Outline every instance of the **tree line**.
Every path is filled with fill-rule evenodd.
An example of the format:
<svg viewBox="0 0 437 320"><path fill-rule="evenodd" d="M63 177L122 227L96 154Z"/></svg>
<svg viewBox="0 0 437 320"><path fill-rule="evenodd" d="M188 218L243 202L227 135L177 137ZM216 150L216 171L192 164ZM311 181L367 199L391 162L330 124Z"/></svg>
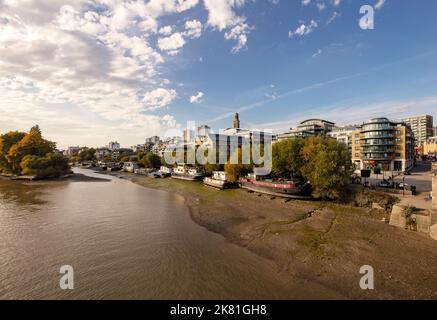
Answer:
<svg viewBox="0 0 437 320"><path fill-rule="evenodd" d="M350 181L352 170L351 156L347 146L330 137L323 136L289 139L274 143L272 147L272 167L271 174L272 178L286 180L294 177L298 177L311 183L313 191L313 196L318 198L333 199L337 199L343 196ZM227 163L224 168L231 182L237 182L240 177L252 172L254 168L254 164L241 164L241 155L238 153L239 164L233 164ZM241 150L236 151L241 153Z"/></svg>
<svg viewBox="0 0 437 320"><path fill-rule="evenodd" d="M0 172L5 174L20 175L32 175L38 178L54 178L59 177L70 172L70 168L68 163L68 159L56 151L56 143L43 138L40 128L36 125L30 129L28 133L25 132L13 131L0 135Z"/></svg>

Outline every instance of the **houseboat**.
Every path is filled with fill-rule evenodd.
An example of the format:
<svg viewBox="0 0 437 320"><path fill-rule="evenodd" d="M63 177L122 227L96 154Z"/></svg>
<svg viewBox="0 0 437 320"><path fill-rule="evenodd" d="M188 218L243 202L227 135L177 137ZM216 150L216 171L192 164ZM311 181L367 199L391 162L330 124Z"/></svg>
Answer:
<svg viewBox="0 0 437 320"><path fill-rule="evenodd" d="M136 169L139 169L139 165L135 162L125 162L123 165L123 169L121 169L125 172L134 173Z"/></svg>
<svg viewBox="0 0 437 320"><path fill-rule="evenodd" d="M171 176L173 172L173 168L170 168L166 166L161 166L159 172L160 173L162 177L167 177Z"/></svg>
<svg viewBox="0 0 437 320"><path fill-rule="evenodd" d="M143 168L137 168L139 169L135 169L134 172L135 174L140 175L148 176L151 171L151 169Z"/></svg>
<svg viewBox="0 0 437 320"><path fill-rule="evenodd" d="M222 171L214 171L212 176L204 178L203 182L205 185L213 187L221 190L224 189L234 186L235 185L227 180L227 176L226 172Z"/></svg>
<svg viewBox="0 0 437 320"><path fill-rule="evenodd" d="M285 180L276 180L268 179L262 176L258 176L254 174L250 174L245 178L240 178L239 183L240 187L246 189L256 192L262 193L274 196L289 198L310 198L311 191L311 187L310 183L306 182L300 178L293 178Z"/></svg>
<svg viewBox="0 0 437 320"><path fill-rule="evenodd" d="M206 175L204 171L198 168L188 168L184 166L180 165L178 167L174 169L172 175L171 173L172 178L180 179L184 180L193 181L198 181L203 179Z"/></svg>
<svg viewBox="0 0 437 320"><path fill-rule="evenodd" d="M106 165L106 170L112 172L119 171L123 169L123 165L122 165L118 163L110 162L109 161Z"/></svg>

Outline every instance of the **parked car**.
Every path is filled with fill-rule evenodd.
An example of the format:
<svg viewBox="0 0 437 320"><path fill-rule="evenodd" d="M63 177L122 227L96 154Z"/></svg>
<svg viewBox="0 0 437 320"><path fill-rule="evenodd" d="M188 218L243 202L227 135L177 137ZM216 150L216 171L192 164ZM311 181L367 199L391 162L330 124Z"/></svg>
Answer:
<svg viewBox="0 0 437 320"><path fill-rule="evenodd" d="M158 172L152 172L154 173L150 173L149 176L156 179L161 178L162 178L162 175Z"/></svg>
<svg viewBox="0 0 437 320"><path fill-rule="evenodd" d="M382 180L384 181L379 182L378 186L382 188L392 188L393 186L392 182L386 180Z"/></svg>
<svg viewBox="0 0 437 320"><path fill-rule="evenodd" d="M404 182L400 182L402 183L398 183L397 186L397 187L402 189L406 189L410 188L410 185Z"/></svg>

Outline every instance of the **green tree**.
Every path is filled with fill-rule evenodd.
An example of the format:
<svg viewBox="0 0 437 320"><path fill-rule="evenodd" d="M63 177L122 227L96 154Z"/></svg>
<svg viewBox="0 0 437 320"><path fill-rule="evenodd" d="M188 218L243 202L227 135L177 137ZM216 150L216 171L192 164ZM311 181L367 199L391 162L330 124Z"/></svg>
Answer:
<svg viewBox="0 0 437 320"><path fill-rule="evenodd" d="M239 178L240 177L244 176L253 171L253 165L251 164L243 164L242 157L242 150L243 149L239 148L234 152L237 152L238 156L238 163L236 164L231 164L229 160L224 167L224 169L227 174L229 182L234 183L238 182Z"/></svg>
<svg viewBox="0 0 437 320"><path fill-rule="evenodd" d="M204 169L207 174L211 174L215 171L223 171L224 169L224 165L218 163L219 152L218 150L214 148L215 149L211 149L211 152L216 155L215 157L215 161L210 161L212 162L206 161L208 162L204 165ZM207 149L206 151L205 149L204 155L207 160L209 159L209 149Z"/></svg>
<svg viewBox="0 0 437 320"><path fill-rule="evenodd" d="M301 151L301 155L304 162L301 171L303 176L311 182L313 189L314 195L318 197L333 199L341 197L350 179L351 167L351 157L346 146L338 142L334 139L322 136L320 137L312 137L305 140L305 144Z"/></svg>
<svg viewBox="0 0 437 320"><path fill-rule="evenodd" d="M144 156L142 161L143 165L147 168L152 168L156 169L160 168L161 164L161 157L151 152L149 152Z"/></svg>
<svg viewBox="0 0 437 320"><path fill-rule="evenodd" d="M22 140L26 135L26 133L22 132L14 131L10 131L10 132L0 135L0 172L11 173L13 170L12 165L9 161L7 157L8 153L12 146L13 146Z"/></svg>
<svg viewBox="0 0 437 320"><path fill-rule="evenodd" d="M47 153L44 157L40 157L35 155L28 155L23 158L20 164L22 171L21 173L24 175L34 175L39 178L56 178L60 176L69 172L70 168L68 164L68 159L62 155L57 153Z"/></svg>
<svg viewBox="0 0 437 320"><path fill-rule="evenodd" d="M92 161L96 159L96 150L93 148L88 148L84 150L83 150L79 153L79 157L80 161Z"/></svg>
<svg viewBox="0 0 437 320"><path fill-rule="evenodd" d="M38 126L34 126L28 133L17 132L17 131L7 133L0 136L0 170L6 172L16 174L34 175L40 178L51 177L57 177L70 171L68 160L62 155L55 152L56 143L43 139L41 131Z"/></svg>
<svg viewBox="0 0 437 320"><path fill-rule="evenodd" d="M272 173L274 177L283 178L290 177L291 174L301 174L301 171L304 164L304 160L302 156L302 150L305 144L305 140L300 138L285 140L273 144L272 149Z"/></svg>
<svg viewBox="0 0 437 320"><path fill-rule="evenodd" d="M10 148L8 153L6 157L12 166L12 170L15 174L21 172L21 168L20 164L23 158L28 155L33 155L43 157L47 154L55 151L56 143L43 139L41 131L38 124L30 129L29 133L24 136L19 142L15 144Z"/></svg>

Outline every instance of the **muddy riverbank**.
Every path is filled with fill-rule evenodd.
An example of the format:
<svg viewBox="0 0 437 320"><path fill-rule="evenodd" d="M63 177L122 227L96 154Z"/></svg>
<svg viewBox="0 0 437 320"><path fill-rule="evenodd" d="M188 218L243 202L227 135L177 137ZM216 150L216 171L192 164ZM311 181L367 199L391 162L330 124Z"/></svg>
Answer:
<svg viewBox="0 0 437 320"><path fill-rule="evenodd" d="M230 242L243 247L263 257L274 261L279 272L320 284L341 297L356 299L437 299L437 272L434 265L437 260L437 243L423 235L394 228L382 221L387 213L331 203L288 200L248 192L240 189L220 191L215 190L198 183L193 183L171 179L156 179L124 173L111 174L140 185L182 195L190 209L192 219L209 230L221 234ZM362 265L371 265L375 271L375 291L364 291L358 286L361 275L359 271Z"/></svg>

